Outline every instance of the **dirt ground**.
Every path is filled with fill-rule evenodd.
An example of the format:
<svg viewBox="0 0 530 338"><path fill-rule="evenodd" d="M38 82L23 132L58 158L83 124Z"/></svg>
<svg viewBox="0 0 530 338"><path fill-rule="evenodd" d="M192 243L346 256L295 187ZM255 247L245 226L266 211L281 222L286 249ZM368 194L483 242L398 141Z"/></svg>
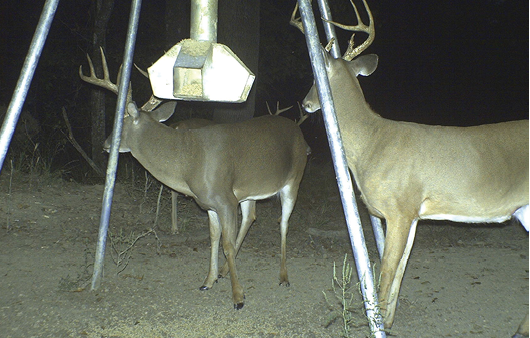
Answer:
<svg viewBox="0 0 530 338"><path fill-rule="evenodd" d="M104 276L101 287L95 291L89 291L104 186L100 185L83 185L43 176L34 177L5 169L0 176L0 273L0 337L340 337L343 333L342 317L329 321L341 306L332 289L333 265L336 261L339 276L345 253L354 265L331 163L312 159L308 165L288 233L287 262L291 287L279 286L280 235L277 220L280 214L280 202L275 199L258 202L258 219L250 230L237 259L240 281L245 289L246 301L243 310L233 311L229 279L222 279L209 291L199 291L208 270L209 254L209 236L206 213L200 210L193 201L184 197L179 198L179 235L170 234L170 193L164 188L157 213L159 183L143 177L121 181L116 187L109 236L112 241L107 246ZM516 221L498 225L469 225L425 222L420 224L403 283L392 337L510 337L528 310L528 234ZM350 337L370 337L357 286L353 285L350 291L352 295ZM365 235L372 263L379 266L372 231L365 226ZM358 281L354 270L352 284Z"/></svg>

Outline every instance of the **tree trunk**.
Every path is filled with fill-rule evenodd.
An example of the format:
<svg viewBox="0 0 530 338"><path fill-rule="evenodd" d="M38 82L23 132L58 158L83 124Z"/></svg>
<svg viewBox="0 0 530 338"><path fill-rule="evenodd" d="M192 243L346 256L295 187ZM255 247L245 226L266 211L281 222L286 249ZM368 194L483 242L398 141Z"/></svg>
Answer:
<svg viewBox="0 0 530 338"><path fill-rule="evenodd" d="M257 79L258 71L259 41L259 28L260 0L240 0L224 1L220 0L218 7L218 42L229 47L254 74ZM254 117L255 105L256 85L254 84L246 102L242 103L224 103L216 105L213 117L216 122L233 122L242 121Z"/></svg>
<svg viewBox="0 0 530 338"><path fill-rule="evenodd" d="M92 159L99 168L106 168L107 156L103 153L102 148L106 135L106 126L105 122L106 118L105 107L105 92L99 88L94 88L91 92L90 113L91 111L91 143L92 147L91 152ZM103 74L100 51L100 47L105 49L106 45L106 30L108 22L114 6L114 0L96 0L92 11L94 19L94 24L91 50L90 54L93 62L97 77L102 77Z"/></svg>

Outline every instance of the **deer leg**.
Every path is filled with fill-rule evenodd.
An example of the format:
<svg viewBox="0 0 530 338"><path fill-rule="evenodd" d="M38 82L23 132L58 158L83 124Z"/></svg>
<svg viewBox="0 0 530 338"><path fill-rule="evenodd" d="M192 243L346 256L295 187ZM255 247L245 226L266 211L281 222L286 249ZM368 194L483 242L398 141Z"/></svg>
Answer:
<svg viewBox="0 0 530 338"><path fill-rule="evenodd" d="M171 230L172 234L174 234L178 233L177 220L177 198L178 194L176 191L172 190L171 192L172 200L172 214L171 212L172 218L172 223Z"/></svg>
<svg viewBox="0 0 530 338"><path fill-rule="evenodd" d="M240 203L242 214L242 220L241 225L236 241L235 249L236 253L236 258L239 251L243 241L251 225L252 225L256 218L255 208L256 202L255 200L247 200ZM225 262L219 273L219 278L223 278L229 273L228 261Z"/></svg>
<svg viewBox="0 0 530 338"><path fill-rule="evenodd" d="M382 313L384 317L384 327L388 329L392 326L398 299L400 287L410 253L414 240L417 223L417 218L411 221L407 218L402 217L396 220L387 219L387 232L381 270L380 292Z"/></svg>
<svg viewBox="0 0 530 338"><path fill-rule="evenodd" d="M223 249L228 265L230 275L234 308L238 310L244 306L244 294L243 289L238 280L235 261L236 251L235 247L237 223L237 200L233 206L229 204L222 206L219 211L219 217L222 227L221 225L223 245Z"/></svg>
<svg viewBox="0 0 530 338"><path fill-rule="evenodd" d="M288 230L288 222L294 208L296 202L298 190L298 183L293 185L289 185L283 188L280 192L280 196L282 208L282 214L280 223L281 241L281 252L280 275L280 285L289 286L290 284L288 279L288 275L286 265L286 238Z"/></svg>
<svg viewBox="0 0 530 338"><path fill-rule="evenodd" d="M208 210L210 231L211 249L210 266L208 275L202 286L200 288L202 291L210 289L217 280L218 272L218 264L219 242L221 234L221 228L218 215L214 210Z"/></svg>
<svg viewBox="0 0 530 338"><path fill-rule="evenodd" d="M528 232L530 225L530 210L528 204L518 209L514 214L516 218L520 221L523 226ZM520 325L516 333L512 338L518 338L529 337L530 333L529 326L529 317L528 312L525 318Z"/></svg>

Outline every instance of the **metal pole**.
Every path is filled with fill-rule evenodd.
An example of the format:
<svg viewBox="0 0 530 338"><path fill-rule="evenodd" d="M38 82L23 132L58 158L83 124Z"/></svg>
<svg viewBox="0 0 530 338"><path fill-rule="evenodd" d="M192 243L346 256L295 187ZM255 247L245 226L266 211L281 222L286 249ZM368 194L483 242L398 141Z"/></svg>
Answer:
<svg viewBox="0 0 530 338"><path fill-rule="evenodd" d="M28 91L43 48L59 2L59 0L47 0L44 5L37 27L24 63L21 72L19 79L15 88L13 96L7 110L2 127L0 131L0 173L3 166L4 161L22 109Z"/></svg>
<svg viewBox="0 0 530 338"><path fill-rule="evenodd" d="M332 17L330 9L328 4L326 0L318 0L319 9L323 19L323 23L324 29L328 43L333 39L336 41L331 47L330 53L334 59L341 57L340 47L338 42L336 38L335 26L328 21L332 21Z"/></svg>
<svg viewBox="0 0 530 338"><path fill-rule="evenodd" d="M190 37L192 40L203 41L209 41L215 43L217 42L218 5L218 0L191 0L191 7L190 30Z"/></svg>
<svg viewBox="0 0 530 338"><path fill-rule="evenodd" d="M318 0L319 9L322 16L323 20L324 29L328 43L333 39L337 40L336 35L335 26L329 22L332 21L332 17L329 6L326 0ZM381 219L370 214L370 218L376 243L378 250L380 259L382 260L383 253L384 249L384 245L385 237L382 225ZM330 52L333 58L337 58L341 57L340 47L338 41L332 44Z"/></svg>
<svg viewBox="0 0 530 338"><path fill-rule="evenodd" d="M123 118L129 85L136 38L141 6L141 0L133 0L131 7L130 18L124 52L123 65L119 87L118 98L116 108L114 126L112 137L112 142L106 176L106 181L102 204L102 208L97 246L96 250L94 268L91 286L91 290L95 290L99 288L103 270L105 250L109 222L118 161L120 139L122 130Z"/></svg>
<svg viewBox="0 0 530 338"><path fill-rule="evenodd" d="M371 215L370 215L374 236L375 236L376 244L379 254L380 259L382 260L384 251L385 241L385 235L382 227L382 223L381 219L375 216Z"/></svg>
<svg viewBox="0 0 530 338"><path fill-rule="evenodd" d="M386 337L383 327L383 323L378 304L371 267L367 252L357 207L354 197L353 185L350 177L335 114L330 85L325 68L317 29L309 0L298 0L300 12L313 70L326 126L327 135L329 141L347 224L362 292L367 316L369 320L369 326L374 337Z"/></svg>

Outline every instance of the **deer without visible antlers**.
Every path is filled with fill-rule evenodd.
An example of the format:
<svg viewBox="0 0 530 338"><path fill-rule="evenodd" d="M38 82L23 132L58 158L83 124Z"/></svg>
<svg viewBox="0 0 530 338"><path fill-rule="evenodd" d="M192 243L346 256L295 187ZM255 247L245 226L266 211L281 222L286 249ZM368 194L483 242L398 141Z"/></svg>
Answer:
<svg viewBox="0 0 530 338"><path fill-rule="evenodd" d="M366 101L356 76L369 76L377 68L378 58L375 54L356 57L369 46L375 34L372 15L365 0L363 0L369 19L369 25L364 25L352 0L359 25L354 26L336 25L344 29L368 33L369 37L361 46L354 48L352 35L348 50L342 59L334 59L323 50L326 67L348 163L366 205L371 214L385 219L387 227L385 248L382 260L380 287L380 304L386 328L390 328L393 323L400 287L414 239L417 221L423 219L465 222L502 222L516 216L526 229L530 226L529 197L529 120L516 121L468 127L433 126L388 120L375 113ZM307 112L313 112L321 108L316 89L314 84L302 103ZM528 315L519 328L518 334L528 336ZM296 7L291 19L293 26L301 28L300 21L295 19Z"/></svg>
<svg viewBox="0 0 530 338"><path fill-rule="evenodd" d="M123 123L119 152L130 152L153 176L173 190L192 197L204 209L208 211L210 228L211 254L209 273L200 290L206 290L212 287L219 277L218 261L219 243L222 234L223 248L227 263L221 272L221 276L229 271L234 307L239 310L244 304L244 291L238 280L235 259L242 242L255 217L255 202L278 194L281 198L282 214L280 225L281 246L280 285L289 285L286 263L286 237L289 219L295 204L300 183L306 165L308 148L300 129L293 121L279 116L263 116L239 123L211 125L197 129L174 129L161 123L173 115L174 101L149 112L139 110L133 101L127 103L127 111ZM91 68L91 76L84 76L80 67L80 76L85 81L115 91L117 86L110 81L107 68L103 80L97 78ZM242 212L242 225L237 235L237 208L240 204ZM110 141L108 138L105 147L108 151Z"/></svg>

